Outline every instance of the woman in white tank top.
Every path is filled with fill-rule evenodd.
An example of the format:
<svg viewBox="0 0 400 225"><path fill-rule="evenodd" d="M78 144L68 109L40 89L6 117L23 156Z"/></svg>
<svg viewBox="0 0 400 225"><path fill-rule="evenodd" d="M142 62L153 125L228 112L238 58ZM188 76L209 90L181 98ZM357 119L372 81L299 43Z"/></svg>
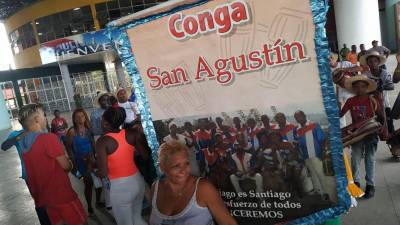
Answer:
<svg viewBox="0 0 400 225"><path fill-rule="evenodd" d="M166 176L163 180L155 182L152 188L152 210L150 218L150 225L210 225L214 224L214 219L220 225L238 225L226 208L216 188L210 183L190 175L190 165L188 157L188 150L186 146L178 142L169 142L161 145L159 152L160 167Z"/></svg>

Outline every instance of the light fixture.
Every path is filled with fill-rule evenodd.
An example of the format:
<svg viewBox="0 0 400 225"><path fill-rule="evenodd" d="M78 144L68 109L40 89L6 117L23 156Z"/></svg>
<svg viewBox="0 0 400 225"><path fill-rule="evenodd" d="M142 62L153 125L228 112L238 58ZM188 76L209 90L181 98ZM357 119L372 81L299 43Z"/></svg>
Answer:
<svg viewBox="0 0 400 225"><path fill-rule="evenodd" d="M75 30L72 30L72 33L77 33L79 31Z"/></svg>
<svg viewBox="0 0 400 225"><path fill-rule="evenodd" d="M34 23L37 25L39 25L39 22Z"/></svg>
<svg viewBox="0 0 400 225"><path fill-rule="evenodd" d="M43 33L38 33L39 36L43 35L41 34Z"/></svg>
<svg viewBox="0 0 400 225"><path fill-rule="evenodd" d="M73 9L75 11L80 10L80 8L78 7Z"/></svg>

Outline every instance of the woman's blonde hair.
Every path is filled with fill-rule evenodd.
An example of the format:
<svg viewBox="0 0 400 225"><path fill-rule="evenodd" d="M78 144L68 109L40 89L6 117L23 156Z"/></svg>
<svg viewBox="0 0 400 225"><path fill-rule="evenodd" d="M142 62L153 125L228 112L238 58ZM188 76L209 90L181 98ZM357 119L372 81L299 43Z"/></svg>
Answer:
<svg viewBox="0 0 400 225"><path fill-rule="evenodd" d="M188 149L187 146L177 141L170 141L165 143L164 143L160 146L159 151L159 162L164 165L168 162L172 155L183 152L188 153Z"/></svg>

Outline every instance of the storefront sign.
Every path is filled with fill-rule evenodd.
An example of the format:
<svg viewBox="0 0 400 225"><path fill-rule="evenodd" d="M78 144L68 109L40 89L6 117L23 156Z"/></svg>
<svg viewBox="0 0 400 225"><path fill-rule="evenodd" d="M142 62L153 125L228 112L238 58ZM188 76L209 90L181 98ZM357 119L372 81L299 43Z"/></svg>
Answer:
<svg viewBox="0 0 400 225"><path fill-rule="evenodd" d="M119 48L117 43L111 42L106 35L104 30L100 30L100 31L85 33L63 38L58 39L41 44L40 49L39 48L42 64L46 64L54 62L61 61L78 57L111 50Z"/></svg>

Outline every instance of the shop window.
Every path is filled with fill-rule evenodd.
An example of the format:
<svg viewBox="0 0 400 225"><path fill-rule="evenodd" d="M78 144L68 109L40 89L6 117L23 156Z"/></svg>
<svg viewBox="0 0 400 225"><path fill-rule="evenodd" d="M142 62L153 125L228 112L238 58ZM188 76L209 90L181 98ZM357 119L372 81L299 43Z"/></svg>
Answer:
<svg viewBox="0 0 400 225"><path fill-rule="evenodd" d="M168 0L114 0L103 3L95 4L96 12L96 16L100 24L100 28L104 28L107 23L111 21L119 18L145 9L156 5L163 2Z"/></svg>
<svg viewBox="0 0 400 225"><path fill-rule="evenodd" d="M23 25L9 34L9 37L12 48L14 54L18 54L23 51L23 50L31 47L37 44L36 39L34 35L33 27L31 22L30 22Z"/></svg>
<svg viewBox="0 0 400 225"><path fill-rule="evenodd" d="M48 42L52 40L82 33L86 32L95 31L94 23L90 6L83 6L85 7L76 8L65 11L40 18L35 21L40 43Z"/></svg>

